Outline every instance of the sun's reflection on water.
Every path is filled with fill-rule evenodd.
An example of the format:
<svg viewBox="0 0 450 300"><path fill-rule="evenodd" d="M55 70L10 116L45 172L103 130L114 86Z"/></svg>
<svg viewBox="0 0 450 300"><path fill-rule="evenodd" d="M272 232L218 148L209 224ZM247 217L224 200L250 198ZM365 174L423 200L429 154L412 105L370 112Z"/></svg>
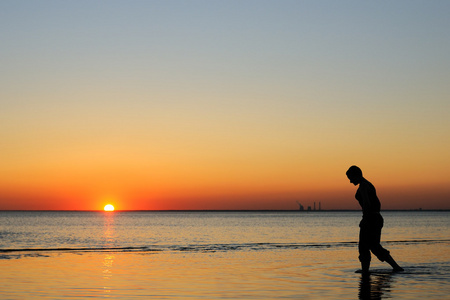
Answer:
<svg viewBox="0 0 450 300"><path fill-rule="evenodd" d="M102 270L102 274L104 282L104 286L103 288L105 297L110 297L112 288L110 282L113 276L113 265L115 257L114 253L107 252L103 259ZM115 240L115 218L114 220L115 214L110 212L104 215L104 248L110 248L114 246Z"/></svg>
<svg viewBox="0 0 450 300"><path fill-rule="evenodd" d="M115 241L115 213L113 212L108 212L104 214L104 228L103 232L104 242L104 247L108 248L113 246Z"/></svg>
<svg viewBox="0 0 450 300"><path fill-rule="evenodd" d="M112 286L110 282L113 276L113 264L115 257L114 255L110 254L106 254L103 260L103 269L102 273L103 275L104 285L103 289L105 294L105 297L109 297L111 293L111 286Z"/></svg>

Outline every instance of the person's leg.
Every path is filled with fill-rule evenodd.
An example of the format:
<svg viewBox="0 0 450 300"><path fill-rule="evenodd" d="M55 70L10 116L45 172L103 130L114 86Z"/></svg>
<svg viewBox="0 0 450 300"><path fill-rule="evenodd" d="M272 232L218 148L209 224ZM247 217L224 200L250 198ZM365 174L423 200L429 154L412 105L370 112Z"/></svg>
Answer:
<svg viewBox="0 0 450 300"><path fill-rule="evenodd" d="M381 236L382 224L381 222L381 226L375 226L371 228L369 236L370 236L370 249L375 256L382 262L386 261L388 263L393 267L394 271L403 271L403 268L400 267L391 256L389 251L382 247L380 242Z"/></svg>
<svg viewBox="0 0 450 300"><path fill-rule="evenodd" d="M391 255L389 255L386 259L385 261L391 265L394 271L398 272L400 271L404 271L404 269L398 265L394 259L393 259Z"/></svg>
<svg viewBox="0 0 450 300"><path fill-rule="evenodd" d="M361 263L361 267L362 273L368 273L369 271L371 259L370 246L370 234L368 228L364 226L361 226L360 229L359 242L358 246L359 254L359 259Z"/></svg>

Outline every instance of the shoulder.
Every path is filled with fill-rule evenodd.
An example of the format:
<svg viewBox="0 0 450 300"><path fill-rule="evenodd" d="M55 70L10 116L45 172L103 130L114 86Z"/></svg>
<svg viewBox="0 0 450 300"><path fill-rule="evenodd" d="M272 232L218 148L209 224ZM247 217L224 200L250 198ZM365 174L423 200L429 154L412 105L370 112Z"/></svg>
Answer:
<svg viewBox="0 0 450 300"><path fill-rule="evenodd" d="M371 190L375 191L375 189L374 185L370 182L368 180L364 179L360 184L360 188L364 189L365 190Z"/></svg>

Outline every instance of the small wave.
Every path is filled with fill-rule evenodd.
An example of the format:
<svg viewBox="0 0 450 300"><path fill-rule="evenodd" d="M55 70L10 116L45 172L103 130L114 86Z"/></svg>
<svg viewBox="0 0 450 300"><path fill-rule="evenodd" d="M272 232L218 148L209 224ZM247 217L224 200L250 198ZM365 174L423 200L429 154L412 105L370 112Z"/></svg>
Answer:
<svg viewBox="0 0 450 300"><path fill-rule="evenodd" d="M351 241L349 242L311 243L252 243L230 244L206 244L172 245L161 245L130 247L72 247L50 248L22 248L0 249L0 259L9 259L16 255L22 256L41 255L46 252L159 252L163 251L186 252L216 252L239 251L258 251L284 249L322 249L331 248L333 249L351 247L356 247L358 243ZM387 241L381 242L384 244L401 244L405 245L414 244L429 244L450 243L450 239L444 239L442 240L409 240Z"/></svg>
<svg viewBox="0 0 450 300"><path fill-rule="evenodd" d="M113 251L117 252L138 251L162 251L159 249L150 249L147 247L79 247L81 248L73 247L66 247L68 248L62 247L64 248L27 248L5 249L0 249L0 253L24 252L72 252L76 251L83 252L109 252Z"/></svg>
<svg viewBox="0 0 450 300"><path fill-rule="evenodd" d="M382 241L382 243L391 244L430 244L449 243L450 241L450 239L438 239L440 240L434 239L428 239L420 240L422 239L419 239L415 240L407 240L389 241Z"/></svg>
<svg viewBox="0 0 450 300"><path fill-rule="evenodd" d="M25 257L49 257L49 255L42 254L36 253L29 253L25 254L0 254L0 260L5 259L19 259Z"/></svg>
<svg viewBox="0 0 450 300"><path fill-rule="evenodd" d="M216 251L222 251L245 250L254 250L256 251L261 250L284 249L296 249L319 248L349 247L355 246L357 242L340 242L336 243L302 243L296 244L288 243L254 243L232 244L208 244L200 245L178 246L171 246L170 249L177 251L201 251L205 252Z"/></svg>

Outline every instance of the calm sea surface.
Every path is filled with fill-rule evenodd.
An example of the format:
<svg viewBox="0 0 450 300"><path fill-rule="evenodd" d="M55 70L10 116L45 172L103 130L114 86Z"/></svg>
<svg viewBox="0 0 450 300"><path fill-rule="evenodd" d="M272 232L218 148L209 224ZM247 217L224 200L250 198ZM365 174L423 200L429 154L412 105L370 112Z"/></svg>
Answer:
<svg viewBox="0 0 450 300"><path fill-rule="evenodd" d="M359 268L357 241L361 212L94 212L12 212L2 211L0 218L0 299L64 299L105 298L132 299L136 298L175 299L338 299L382 299L386 298L405 299L450 299L450 212L383 212L385 223L382 235L382 243L405 270L401 273L392 273L389 266L373 257L371 269L375 272L367 278L353 272Z"/></svg>

